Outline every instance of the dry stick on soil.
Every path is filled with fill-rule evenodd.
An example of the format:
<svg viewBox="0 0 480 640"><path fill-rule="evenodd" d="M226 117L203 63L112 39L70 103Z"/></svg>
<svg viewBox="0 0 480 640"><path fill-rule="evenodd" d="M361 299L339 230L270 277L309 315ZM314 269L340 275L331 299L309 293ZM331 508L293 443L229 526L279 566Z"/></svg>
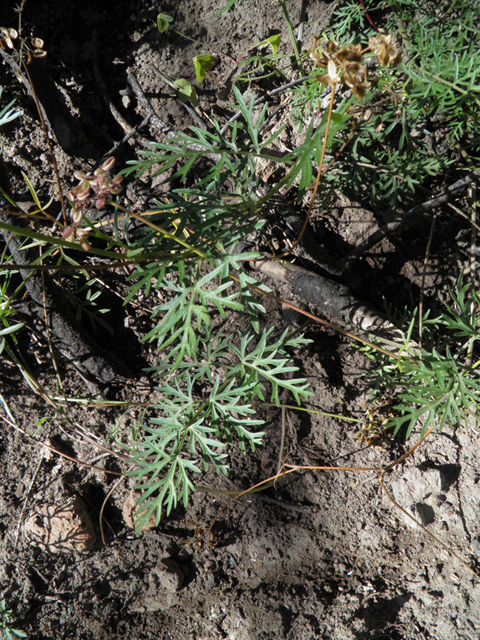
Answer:
<svg viewBox="0 0 480 640"><path fill-rule="evenodd" d="M401 230L409 223L419 218L422 214L430 211L448 202L450 198L456 195L480 177L480 170L472 172L446 189L439 195L424 203L414 207L405 213L399 215L393 221L389 222L372 234L339 262L342 266L344 271L352 260L358 257L386 237Z"/></svg>
<svg viewBox="0 0 480 640"><path fill-rule="evenodd" d="M113 147L103 154L98 164L100 165L111 157L115 157L117 154L119 149L128 142L129 139L136 135L139 136L138 132L148 124L150 120L150 116L148 114L141 122L130 128L130 130L119 142L115 143Z"/></svg>
<svg viewBox="0 0 480 640"><path fill-rule="evenodd" d="M181 104L187 112L201 129L208 130L204 122L196 111L186 103L180 100ZM175 92L175 95L178 99L179 91L172 80L152 63L151 62L150 66L157 74L162 80L168 86Z"/></svg>
<svg viewBox="0 0 480 640"><path fill-rule="evenodd" d="M92 60L95 78L101 94L106 104L114 118L124 131L127 134L126 139L134 135L137 139L145 148L152 148L152 142L148 140L136 132L136 128L130 126L116 108L111 99L107 88L103 80L98 60L98 40L97 33L94 29L92 40ZM142 125L138 125L138 130ZM144 120L141 124L146 121Z"/></svg>
<svg viewBox="0 0 480 640"><path fill-rule="evenodd" d="M292 309L300 314L305 316L327 327L332 329L341 334L346 336L355 341L359 342L376 350L390 357L398 360L400 356L399 355L380 346L366 339L321 318L297 306L290 302L278 297L255 286L249 284L248 286L251 290L256 292ZM241 280L234 274L230 274L230 277L237 282Z"/></svg>
<svg viewBox="0 0 480 640"><path fill-rule="evenodd" d="M290 263L252 261L252 266L272 278L288 283L293 293L343 324L347 324L366 333L389 347L390 351L394 353L405 347L403 333L389 321L377 314L374 309L357 299L346 286ZM411 341L408 347L408 353L413 356L418 346L415 342Z"/></svg>
<svg viewBox="0 0 480 640"><path fill-rule="evenodd" d="M126 75L128 82L137 97L138 100L150 117L150 123L164 134L167 135L172 133L172 128L159 118L151 104L146 97L135 77L132 73Z"/></svg>

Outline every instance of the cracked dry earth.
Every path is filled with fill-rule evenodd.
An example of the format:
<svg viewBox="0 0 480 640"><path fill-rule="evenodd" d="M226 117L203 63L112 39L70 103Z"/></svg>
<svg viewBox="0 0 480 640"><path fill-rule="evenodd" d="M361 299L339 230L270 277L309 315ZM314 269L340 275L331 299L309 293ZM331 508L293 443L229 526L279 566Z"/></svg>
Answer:
<svg viewBox="0 0 480 640"><path fill-rule="evenodd" d="M100 510L122 467L96 449L94 438L105 439L120 419L112 409L71 409L74 434L63 423L42 426L40 433L45 444L71 457L61 457L3 422L0 432L0 589L15 617L15 625L37 639L273 640L468 639L480 638L480 581L454 556L391 503L373 471L306 471L288 476L267 492L242 498L223 511L216 526L214 544L203 532L227 501L224 494L196 491L187 510L180 508L158 526L136 536L131 527L132 486L122 483L107 502L104 515L104 545L99 525ZM175 13L176 27L212 48L237 53L279 29L286 52L289 38L278 1L239 0L227 14L214 18L224 0L171 0L162 4L139 1L28 2L24 10L24 27L44 39L49 53L42 70L63 96L67 129L55 145L62 180L68 183L75 169L91 167L147 114L128 87L127 74L131 72L165 124L178 131L193 123L158 78L151 63L173 78L193 76L191 58L202 51L202 46L170 33L160 37L155 22L159 9ZM480 532L478 430L474 426L433 436L384 478L391 496L467 564L478 567ZM366 365L364 358L337 334L310 325L306 331L313 344L296 358L315 395L311 403L325 413L363 417L365 408L360 376ZM354 467L385 467L411 446L399 438L384 450L359 446L355 426L328 416L289 412L286 443L292 460L303 465L346 465ZM377 247L369 262L361 261L345 282L360 298L377 307L383 295L400 309L418 294L429 221ZM31 100L12 84L10 71L3 64L1 80L7 102L14 96L25 115L1 131L3 158L11 189L19 200L29 199L20 171L27 173L43 197L48 197L51 175L44 139ZM155 357L142 340L149 316L140 308L122 308L112 293L104 304L115 309L114 337L100 335L102 347L115 357L108 397L145 401L155 395L142 371ZM340 257L378 226L378 216L338 192L325 199L308 232ZM208 474L201 484L221 490L244 489L268 477L279 453L281 415L275 410L266 414L266 445L249 457L233 450L229 479ZM6 355L2 355L0 385L16 426L31 434L51 411L26 385ZM458 274L458 258L445 248L460 228L440 215L436 249L425 285L426 300L434 306L446 299L446 290ZM41 336L35 344L22 337L19 346L40 382L54 394L54 371ZM336 4L311 0L305 31L305 44L325 29ZM59 363L67 394L96 382L64 354ZM118 164L132 158L144 139L162 139L160 130L148 125L119 150ZM200 93L202 110L212 119L222 117L227 104L216 100L216 87L208 83ZM283 328L296 319L272 302L265 321ZM3 0L0 23L15 27L14 3ZM154 194L158 185L149 176L141 186ZM298 16L299 2L286 1L291 16ZM112 289L123 287L117 275L107 282ZM75 460L88 461L104 471L78 464ZM111 105L120 113L123 123L112 114Z"/></svg>

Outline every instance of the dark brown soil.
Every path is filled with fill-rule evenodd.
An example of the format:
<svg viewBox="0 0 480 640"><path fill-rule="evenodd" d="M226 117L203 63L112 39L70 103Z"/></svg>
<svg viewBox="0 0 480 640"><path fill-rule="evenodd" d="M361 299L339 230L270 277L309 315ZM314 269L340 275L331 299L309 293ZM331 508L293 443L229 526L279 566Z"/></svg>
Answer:
<svg viewBox="0 0 480 640"><path fill-rule="evenodd" d="M107 639L290 640L447 639L480 637L480 586L470 571L391 503L373 471L306 471L288 476L266 492L239 499L223 511L214 527L214 539L203 533L229 498L225 494L196 491L187 510L179 508L157 528L136 535L126 523L122 509L134 486L122 481L107 502L103 520L107 545L102 542L99 521L102 504L127 466L95 446L95 438L107 445L113 432L123 439L135 423L144 421L140 409L123 416L121 410L70 407L59 421L50 405L32 391L4 351L0 371L2 429L0 433L0 587L19 627L33 639ZM131 128L147 115L128 86L126 73L133 73L161 120L176 131L191 125L193 121L154 72L152 63L172 78L194 78L192 56L213 49L236 56L253 44L281 30L283 51L291 51L285 21L278 1L239 0L231 11L214 18L227 0L176 0L159 5L148 1L27 2L22 16L25 32L43 38L48 55L33 80L40 86L54 87L42 99L57 140L55 151L64 188L74 186L73 170L91 170L126 133L107 105L109 100ZM77 348L64 333L65 351L60 351L58 365L64 391L58 392L48 346L41 330L22 333L15 349L51 396L83 396L98 389L111 400L143 401L157 397L144 368L156 360L152 348L141 340L149 328L150 314L143 304L121 306L126 284L121 273L100 276L107 287L101 299L114 334L98 326L96 335L85 317ZM433 436L385 479L393 497L453 551L475 566L480 548L480 512L478 496L478 430L473 427ZM427 218L413 229L381 243L339 279L358 297L379 308L383 297L399 309L417 304L431 219ZM306 335L314 341L296 360L315 391L312 406L325 413L362 418L366 400L360 376L367 366L363 356L334 332L309 325ZM409 448L399 437L385 449L360 446L355 425L330 416L291 412L287 421L287 448L291 462L309 466L383 467ZM19 201L32 199L20 171L25 172L45 202L54 191L49 154L33 103L4 63L1 68L2 106L15 97L24 115L0 131L3 155L2 181ZM324 198L312 221L309 236L338 260L384 222L382 212L372 212L338 191ZM26 532L25 523L42 512L42 505L56 505L80 495L97 535L92 550L82 554L65 548L46 547ZM209 474L201 481L204 486L220 490L245 489L265 479L276 466L280 440L280 411L267 413L265 446L246 457L233 448L229 479ZM426 304L437 309L462 267L452 239L463 226L440 210L424 288ZM336 4L311 0L305 31L305 46L325 29ZM213 80L198 89L204 116L224 122L229 102L218 101ZM177 30L203 42L202 46L172 33L159 34L155 21L159 10L174 12ZM272 303L263 322L280 328L299 320ZM142 139L134 136L116 151L119 169L142 148ZM88 366L87 349L106 360L113 374L108 381ZM158 182L148 176L141 182L132 178L130 188L141 187L148 196L159 194ZM17 26L12 2L5 0L0 19L4 26ZM36 316L28 305L39 304L31 294L19 310L28 324ZM139 132L143 139L163 139L157 128L148 125ZM300 2L286 0L294 25L298 18ZM70 460L33 441L32 435L69 456ZM226 61L214 72L219 80L229 72ZM78 461L88 462L107 471L85 466Z"/></svg>

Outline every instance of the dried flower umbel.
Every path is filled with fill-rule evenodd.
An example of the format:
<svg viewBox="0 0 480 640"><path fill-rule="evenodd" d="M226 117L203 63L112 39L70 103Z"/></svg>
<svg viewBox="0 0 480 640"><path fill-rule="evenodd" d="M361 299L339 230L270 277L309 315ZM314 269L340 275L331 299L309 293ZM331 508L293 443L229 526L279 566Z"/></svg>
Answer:
<svg viewBox="0 0 480 640"><path fill-rule="evenodd" d="M395 45L393 35L391 34L377 34L379 35L369 38L369 49L376 54L380 65L385 68L387 65L396 66L401 63L402 56L400 51L398 51Z"/></svg>
<svg viewBox="0 0 480 640"><path fill-rule="evenodd" d="M23 49L27 51L27 63L30 63L33 57L38 58L42 58L46 56L47 52L43 50L44 42L41 38L31 37L21 41L21 50ZM0 27L0 47L5 51L9 50L14 51L16 50L15 42L19 37L18 31L12 28Z"/></svg>
<svg viewBox="0 0 480 640"><path fill-rule="evenodd" d="M368 79L368 69L364 63L364 55L371 51L377 55L380 64L384 67L389 64L393 66L398 65L401 60L401 54L395 47L392 34L380 34L369 39L369 46L364 50L359 44L341 48L337 42L329 41L326 49L318 49L318 39L314 37L314 42L309 52L309 56L314 62L316 66L327 69L327 73L317 76L318 80L327 86L331 86L343 81L357 97L362 98L366 95L367 90L372 84Z"/></svg>
<svg viewBox="0 0 480 640"><path fill-rule="evenodd" d="M122 190L122 184L123 176L117 176L112 179L109 172L115 163L115 158L108 158L93 174L75 170L74 175L80 183L65 196L71 204L70 217L71 224L63 229L62 236L66 239L77 240L85 250L91 249L87 240L89 233L88 229L78 227L85 215L94 205L96 209L101 209L107 206L112 200L113 196L118 195Z"/></svg>

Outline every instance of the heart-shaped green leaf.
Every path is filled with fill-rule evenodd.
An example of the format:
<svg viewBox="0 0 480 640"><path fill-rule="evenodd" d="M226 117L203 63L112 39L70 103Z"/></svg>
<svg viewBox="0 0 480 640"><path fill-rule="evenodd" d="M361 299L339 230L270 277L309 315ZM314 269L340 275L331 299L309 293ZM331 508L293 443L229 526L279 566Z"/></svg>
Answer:
<svg viewBox="0 0 480 640"><path fill-rule="evenodd" d="M174 81L174 85L178 91L178 96L182 102L186 103L190 102L193 106L197 106L199 102L197 93L195 87L186 79L181 78Z"/></svg>
<svg viewBox="0 0 480 640"><path fill-rule="evenodd" d="M278 51L281 39L281 34L275 34L255 45L249 48L249 50L269 44L272 48L273 54L275 55Z"/></svg>
<svg viewBox="0 0 480 640"><path fill-rule="evenodd" d="M157 22L158 28L161 33L168 31L170 24L173 20L173 17L171 16L167 13L163 12L164 13L160 13L157 17Z"/></svg>
<svg viewBox="0 0 480 640"><path fill-rule="evenodd" d="M271 36L265 41L267 42L271 45L273 52L274 56L276 54L279 48L281 39L281 34L276 34Z"/></svg>
<svg viewBox="0 0 480 640"><path fill-rule="evenodd" d="M214 66L217 62L217 58L211 54L202 54L193 58L193 62L195 66L196 70L197 79L199 82L203 82L207 70Z"/></svg>

